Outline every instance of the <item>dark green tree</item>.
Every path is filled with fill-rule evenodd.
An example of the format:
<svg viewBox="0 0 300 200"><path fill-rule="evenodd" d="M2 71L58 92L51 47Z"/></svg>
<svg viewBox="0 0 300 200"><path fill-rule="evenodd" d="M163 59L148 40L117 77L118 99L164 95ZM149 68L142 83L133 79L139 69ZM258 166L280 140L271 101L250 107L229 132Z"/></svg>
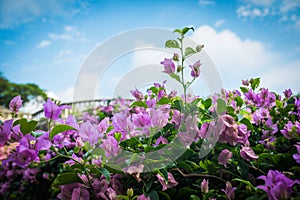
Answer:
<svg viewBox="0 0 300 200"><path fill-rule="evenodd" d="M21 84L13 83L8 80L3 76L2 72L0 72L0 105L8 108L10 100L14 97L20 94L23 101L23 104L28 102L32 99L39 97L39 96L46 100L47 96L44 90L39 87L38 85L31 83Z"/></svg>

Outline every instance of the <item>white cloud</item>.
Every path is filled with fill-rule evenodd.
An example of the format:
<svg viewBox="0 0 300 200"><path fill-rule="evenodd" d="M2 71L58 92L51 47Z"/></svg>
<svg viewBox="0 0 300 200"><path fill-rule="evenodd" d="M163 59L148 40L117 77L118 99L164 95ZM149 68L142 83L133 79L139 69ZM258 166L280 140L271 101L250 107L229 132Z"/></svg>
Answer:
<svg viewBox="0 0 300 200"><path fill-rule="evenodd" d="M236 88L239 86L242 79L256 77L261 77L263 83L268 83L268 86L277 91L281 91L287 87L291 87L295 90L300 91L299 84L300 86L300 81L296 74L300 74L299 67L300 60L292 61L283 59L285 56L273 52L267 49L265 45L262 42L249 39L242 39L233 32L229 30L225 30L218 32L213 28L209 26L201 26L193 33L192 38L197 42L204 45L205 50L217 67L222 78L225 88Z"/></svg>
<svg viewBox="0 0 300 200"><path fill-rule="evenodd" d="M267 8L262 9L256 8L252 8L248 6L242 6L238 8L236 12L237 12L238 17L263 17L268 15L269 13L269 9Z"/></svg>
<svg viewBox="0 0 300 200"><path fill-rule="evenodd" d="M284 13L294 10L298 8L300 8L300 0L283 0L281 5L280 7L280 11Z"/></svg>
<svg viewBox="0 0 300 200"><path fill-rule="evenodd" d="M268 16L277 17L279 22L290 22L294 24L294 27L299 28L299 24L298 20L293 19L293 16L299 16L300 6L300 0L243 0L239 7L236 10L238 17L245 19L250 18L254 18L258 17L262 18Z"/></svg>
<svg viewBox="0 0 300 200"><path fill-rule="evenodd" d="M49 39L54 41L55 40L62 40L71 41L82 42L86 41L86 39L83 32L78 31L78 30L76 26L65 26L64 28L64 32L60 34L53 33L49 33L48 35Z"/></svg>
<svg viewBox="0 0 300 200"><path fill-rule="evenodd" d="M225 19L221 19L217 21L216 21L214 25L215 27L219 27L225 23L227 21Z"/></svg>
<svg viewBox="0 0 300 200"><path fill-rule="evenodd" d="M245 3L249 3L260 6L270 6L277 0L244 0Z"/></svg>
<svg viewBox="0 0 300 200"><path fill-rule="evenodd" d="M13 28L21 24L30 22L39 19L39 18L44 19L44 18L73 16L80 11L84 10L87 6L86 5L73 0L53 0L49 1L29 0L23 0L21 1L0 1L0 28Z"/></svg>
<svg viewBox="0 0 300 200"><path fill-rule="evenodd" d="M45 48L52 44L52 42L48 40L42 40L37 46L37 48Z"/></svg>
<svg viewBox="0 0 300 200"><path fill-rule="evenodd" d="M199 0L198 4L202 6L213 5L215 4L215 1L213 0Z"/></svg>
<svg viewBox="0 0 300 200"><path fill-rule="evenodd" d="M66 88L65 89L60 91L55 94L58 100L62 101L63 102L72 102L73 100L74 88L75 87L71 86Z"/></svg>

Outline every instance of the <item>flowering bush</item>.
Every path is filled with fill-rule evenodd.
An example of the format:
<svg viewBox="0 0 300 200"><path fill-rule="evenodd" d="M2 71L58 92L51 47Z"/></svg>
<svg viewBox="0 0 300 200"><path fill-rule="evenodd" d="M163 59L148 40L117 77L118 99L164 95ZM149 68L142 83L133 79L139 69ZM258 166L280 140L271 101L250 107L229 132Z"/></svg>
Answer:
<svg viewBox="0 0 300 200"><path fill-rule="evenodd" d="M156 83L144 93L136 89L131 91L135 101L117 99L104 106L98 107L85 113L77 120L73 115L65 119L60 118L61 111L70 107L57 105L49 98L44 105L44 113L47 120L47 130L36 130L38 122L14 118L23 103L19 95L9 103L13 118L2 122L0 126L0 154L2 162L0 193L4 199L38 199L46 197L50 199L123 199L127 200L158 199L267 199L273 200L295 198L299 196L300 172L300 98L292 96L292 90L285 90L282 95L271 92L266 88L259 88L260 78L243 81L240 90L228 91L222 90L221 94L205 98L188 95L187 90L200 75L201 62L199 60L187 68L185 60L203 49L203 45L199 45L195 48L183 48L184 37L192 28L174 30L181 36L176 40L167 40L166 47L177 51L172 58L166 58L161 62L165 73L176 80L182 85L184 93L182 97L176 95L176 91L167 91L164 83ZM183 73L189 69L190 80L186 80ZM37 185L40 191L46 192L43 197L38 196Z"/></svg>

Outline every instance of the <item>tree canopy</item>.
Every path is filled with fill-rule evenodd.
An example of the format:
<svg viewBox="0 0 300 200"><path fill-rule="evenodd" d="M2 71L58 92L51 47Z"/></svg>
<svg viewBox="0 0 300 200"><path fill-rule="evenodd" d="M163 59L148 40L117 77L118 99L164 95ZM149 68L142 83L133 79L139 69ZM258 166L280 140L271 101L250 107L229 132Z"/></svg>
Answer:
<svg viewBox="0 0 300 200"><path fill-rule="evenodd" d="M28 102L32 99L36 98L40 96L41 97L45 100L47 96L44 90L42 89L37 85L32 83L20 84L15 83L11 82L3 76L2 72L0 72L0 105L8 108L10 100L14 97L20 94L24 104Z"/></svg>

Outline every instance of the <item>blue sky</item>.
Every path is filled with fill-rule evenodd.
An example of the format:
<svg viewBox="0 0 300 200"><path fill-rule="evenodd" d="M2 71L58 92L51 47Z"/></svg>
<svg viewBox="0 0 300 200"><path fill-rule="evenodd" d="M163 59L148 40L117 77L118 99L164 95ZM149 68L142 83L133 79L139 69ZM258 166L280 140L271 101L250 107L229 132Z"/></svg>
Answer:
<svg viewBox="0 0 300 200"><path fill-rule="evenodd" d="M64 101L71 100L75 83L83 62L95 47L102 42L122 32L138 28L153 27L172 29L190 26L195 27L195 32L189 36L196 41L205 45L205 51L213 61L220 74L225 88L230 89L238 87L242 78L261 77L263 86L269 87L276 92L280 92L287 88L292 88L296 93L300 92L300 0L201 0L179 1L174 0L154 1L133 0L129 1L108 0L96 1L55 0L49 1L27 0L20 1L14 0L10 1L0 0L0 70L9 80L19 83L35 83ZM145 55L134 54L127 58L121 59L115 64L119 67L130 69L133 64L141 64ZM107 76L107 81L118 82L117 70L112 70ZM159 62L164 58L153 56ZM103 95L109 97L109 93Z"/></svg>

